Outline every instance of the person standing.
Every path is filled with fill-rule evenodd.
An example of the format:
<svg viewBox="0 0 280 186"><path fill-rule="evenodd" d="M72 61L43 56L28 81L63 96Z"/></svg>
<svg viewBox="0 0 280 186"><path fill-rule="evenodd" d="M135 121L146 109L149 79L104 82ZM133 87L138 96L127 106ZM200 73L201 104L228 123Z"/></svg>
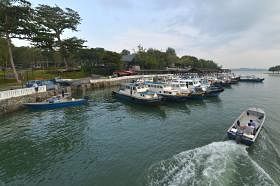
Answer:
<svg viewBox="0 0 280 186"><path fill-rule="evenodd" d="M62 89L62 98L64 98L65 94L64 89Z"/></svg>
<svg viewBox="0 0 280 186"><path fill-rule="evenodd" d="M39 101L37 95L39 87L37 83L35 82L33 85L33 86L35 90L35 94L36 92L35 99L37 103Z"/></svg>
<svg viewBox="0 0 280 186"><path fill-rule="evenodd" d="M35 82L33 85L34 89L35 87L35 92L38 93L38 91L39 87L37 83Z"/></svg>

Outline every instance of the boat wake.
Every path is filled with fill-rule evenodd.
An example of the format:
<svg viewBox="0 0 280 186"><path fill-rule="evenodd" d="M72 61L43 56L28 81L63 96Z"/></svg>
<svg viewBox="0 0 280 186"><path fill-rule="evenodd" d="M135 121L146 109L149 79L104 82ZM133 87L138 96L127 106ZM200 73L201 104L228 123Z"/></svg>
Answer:
<svg viewBox="0 0 280 186"><path fill-rule="evenodd" d="M153 165L149 168L147 177L148 185L276 185L270 176L253 160L249 156L246 150L246 146L239 145L232 141L226 141L224 142L215 142L205 146L183 152L176 155L169 159L165 160Z"/></svg>

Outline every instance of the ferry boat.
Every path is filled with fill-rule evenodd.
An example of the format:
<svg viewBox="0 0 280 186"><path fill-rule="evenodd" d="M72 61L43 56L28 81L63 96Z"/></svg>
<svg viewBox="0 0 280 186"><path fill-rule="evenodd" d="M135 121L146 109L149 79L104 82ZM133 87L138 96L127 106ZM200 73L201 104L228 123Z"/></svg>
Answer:
<svg viewBox="0 0 280 186"><path fill-rule="evenodd" d="M238 143L242 143L249 146L253 144L256 140L263 126L266 117L265 113L262 109L258 108L249 108L243 112L242 113L234 122L231 127L227 130L227 135L229 139L234 140Z"/></svg>
<svg viewBox="0 0 280 186"><path fill-rule="evenodd" d="M133 83L129 83L121 86L121 87L118 91L114 91L112 92L117 98L131 102L141 104L157 104L161 102L162 100L162 99L157 93L149 91L149 89L143 84Z"/></svg>
<svg viewBox="0 0 280 186"><path fill-rule="evenodd" d="M264 78L260 78L255 76L256 75L253 75L249 76L240 76L240 81L243 82L263 82L264 80Z"/></svg>

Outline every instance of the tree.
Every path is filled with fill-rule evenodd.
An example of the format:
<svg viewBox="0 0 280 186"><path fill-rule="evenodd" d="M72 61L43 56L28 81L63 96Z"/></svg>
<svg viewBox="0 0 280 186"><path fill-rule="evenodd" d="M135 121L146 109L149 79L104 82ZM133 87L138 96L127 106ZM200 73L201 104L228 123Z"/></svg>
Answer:
<svg viewBox="0 0 280 186"><path fill-rule="evenodd" d="M83 45L86 41L81 39L75 38L77 37L71 37L73 38L69 38L62 41L61 44L63 51L62 49L62 54L67 62L70 56L71 55L75 55L75 54L78 50L83 48L84 47Z"/></svg>
<svg viewBox="0 0 280 186"><path fill-rule="evenodd" d="M2 66L3 71L7 66L8 56L7 43L5 39L1 39L0 37L0 66Z"/></svg>
<svg viewBox="0 0 280 186"><path fill-rule="evenodd" d="M120 60L121 58L120 54L119 54L115 52L110 51L106 51L103 58L105 73L107 75L111 75L114 71L119 70L122 68L122 64Z"/></svg>
<svg viewBox="0 0 280 186"><path fill-rule="evenodd" d="M274 72L273 73L276 71L278 71L279 73L280 69L280 65L276 65L278 66L271 67L267 70Z"/></svg>
<svg viewBox="0 0 280 186"><path fill-rule="evenodd" d="M166 50L166 54L169 55L171 55L176 56L176 52L175 49L174 49L170 47L169 46Z"/></svg>
<svg viewBox="0 0 280 186"><path fill-rule="evenodd" d="M69 8L67 8L64 10L57 6L39 5L36 9L36 19L35 19L38 25L40 25L45 29L49 37L52 33L56 40L56 42L55 40L56 46L59 50L63 59L66 69L68 68L68 65L65 54L65 51L61 37L64 31L68 29L68 30L77 31L77 27L80 23L81 19L78 13L78 12L75 11Z"/></svg>
<svg viewBox="0 0 280 186"><path fill-rule="evenodd" d="M130 51L125 49L123 49L121 53L122 56L126 55L130 55Z"/></svg>
<svg viewBox="0 0 280 186"><path fill-rule="evenodd" d="M13 58L12 47L11 39L13 38L26 39L30 39L31 35L32 25L31 17L32 13L31 5L28 1L22 0L1 0L0 5L0 37L5 38L7 45L9 55L9 59L14 72L15 77L18 83L20 82L16 69Z"/></svg>
<svg viewBox="0 0 280 186"><path fill-rule="evenodd" d="M180 59L180 63L182 66L183 67L190 67L194 68L192 67L197 67L198 59L196 57L192 56L184 55L186 56L182 56Z"/></svg>
<svg viewBox="0 0 280 186"><path fill-rule="evenodd" d="M144 50L143 48L139 50L138 51L135 58L135 64L139 65L142 67L140 68L149 69L162 69L166 64L166 53L160 51L156 49L150 48L148 50Z"/></svg>
<svg viewBox="0 0 280 186"><path fill-rule="evenodd" d="M166 51L167 61L166 67L167 66L174 66L177 62L178 64L179 59L176 54L176 53L175 49L174 49L170 47L168 47Z"/></svg>
<svg viewBox="0 0 280 186"><path fill-rule="evenodd" d="M21 64L21 66L26 68L30 67L41 66L42 55L42 51L38 48L30 47L13 47L14 60L16 64Z"/></svg>
<svg viewBox="0 0 280 186"><path fill-rule="evenodd" d="M107 51L102 48L92 48L90 49L80 49L78 53L78 58L81 62L81 66L83 71L88 73L92 73L104 75L111 75L114 71L122 69L123 65L121 61L120 62L121 55L118 53L110 51Z"/></svg>

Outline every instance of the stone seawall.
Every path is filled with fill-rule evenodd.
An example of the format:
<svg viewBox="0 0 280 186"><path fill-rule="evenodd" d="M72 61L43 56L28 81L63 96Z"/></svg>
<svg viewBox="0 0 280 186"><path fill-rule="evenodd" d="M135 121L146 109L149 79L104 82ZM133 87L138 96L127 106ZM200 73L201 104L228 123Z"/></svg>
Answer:
<svg viewBox="0 0 280 186"><path fill-rule="evenodd" d="M26 103L39 101L42 101L51 97L54 95L54 91L46 91L48 92L43 92L35 94L18 97L15 97L3 100L0 100L0 115L1 115L19 110L23 108L24 108L23 104Z"/></svg>

